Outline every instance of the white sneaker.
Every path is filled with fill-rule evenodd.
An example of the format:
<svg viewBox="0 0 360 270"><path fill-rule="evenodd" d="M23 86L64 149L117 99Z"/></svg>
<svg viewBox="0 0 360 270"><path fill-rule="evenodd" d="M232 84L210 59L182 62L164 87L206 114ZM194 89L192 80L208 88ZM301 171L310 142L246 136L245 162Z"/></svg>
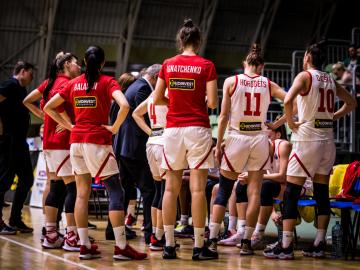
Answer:
<svg viewBox="0 0 360 270"><path fill-rule="evenodd" d="M57 249L62 247L64 242L64 240L58 233L57 236L54 238L50 238L50 237L46 235L42 244L42 247L48 249Z"/></svg>
<svg viewBox="0 0 360 270"><path fill-rule="evenodd" d="M236 246L236 245L241 243L241 239L242 240L244 235L242 234L238 234L236 233L230 237L226 239L224 239L218 242L218 245L225 246Z"/></svg>

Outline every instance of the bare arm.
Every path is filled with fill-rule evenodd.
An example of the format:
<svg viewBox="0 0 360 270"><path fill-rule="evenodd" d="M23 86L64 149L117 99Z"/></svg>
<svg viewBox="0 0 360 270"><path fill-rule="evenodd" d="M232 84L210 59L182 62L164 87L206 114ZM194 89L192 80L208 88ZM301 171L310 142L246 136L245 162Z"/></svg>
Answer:
<svg viewBox="0 0 360 270"><path fill-rule="evenodd" d="M49 115L52 119L62 126L69 130L71 130L72 126L72 123L69 121L63 118L59 112L55 109L63 103L66 101L57 93L57 94L50 99L46 104L44 108L44 112Z"/></svg>
<svg viewBox="0 0 360 270"><path fill-rule="evenodd" d="M44 119L44 112L38 107L34 104L37 101L41 99L42 95L42 94L37 88L27 95L23 101L24 106L26 106L30 112L31 112L36 116L41 119Z"/></svg>
<svg viewBox="0 0 360 270"><path fill-rule="evenodd" d="M286 92L277 84L271 81L271 96L276 98L282 101L284 101L286 94Z"/></svg>
<svg viewBox="0 0 360 270"><path fill-rule="evenodd" d="M264 174L264 179L268 179L279 183L285 183L286 181L286 173L287 169L288 161L292 147L292 146L289 142L285 141L280 144L279 148L280 156L280 165L279 172L275 173L268 174Z"/></svg>
<svg viewBox="0 0 360 270"><path fill-rule="evenodd" d="M104 125L103 126L113 134L116 134L118 131L121 125L124 121L129 111L129 105L124 95L120 90L117 90L112 93L112 96L115 101L119 106L120 108L118 112L117 117L113 125L112 126Z"/></svg>
<svg viewBox="0 0 360 270"><path fill-rule="evenodd" d="M165 80L158 78L154 92L154 104L157 105L168 105L169 101L169 99L165 97L166 85Z"/></svg>
<svg viewBox="0 0 360 270"><path fill-rule="evenodd" d="M333 120L337 120L337 119L341 118L356 108L357 104L357 102L355 98L345 89L337 83L335 81L336 87L336 93L339 98L344 102L343 106L337 111L334 113Z"/></svg>
<svg viewBox="0 0 360 270"><path fill-rule="evenodd" d="M147 113L147 107L148 99L147 99L141 103L134 111L132 115L132 116L137 124L144 132L150 136L152 131L151 130L151 129L146 123L143 115Z"/></svg>
<svg viewBox="0 0 360 270"><path fill-rule="evenodd" d="M208 81L206 84L206 90L207 102L207 106L212 109L215 109L217 106L218 101L217 86L217 80L211 80L213 81Z"/></svg>

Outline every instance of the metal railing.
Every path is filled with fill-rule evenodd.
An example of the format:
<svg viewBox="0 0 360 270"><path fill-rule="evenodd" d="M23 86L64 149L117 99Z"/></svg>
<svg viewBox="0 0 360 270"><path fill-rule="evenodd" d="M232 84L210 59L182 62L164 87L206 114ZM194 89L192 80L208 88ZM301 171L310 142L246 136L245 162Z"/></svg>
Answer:
<svg viewBox="0 0 360 270"><path fill-rule="evenodd" d="M360 27L354 27L352 30L352 37L351 41L353 45L354 44L359 45L360 43Z"/></svg>
<svg viewBox="0 0 360 270"><path fill-rule="evenodd" d="M262 72L262 75L268 78L272 81L276 83L280 86L286 89L289 89L291 85L292 77L292 65L288 63L277 63L267 62L264 64L264 68Z"/></svg>

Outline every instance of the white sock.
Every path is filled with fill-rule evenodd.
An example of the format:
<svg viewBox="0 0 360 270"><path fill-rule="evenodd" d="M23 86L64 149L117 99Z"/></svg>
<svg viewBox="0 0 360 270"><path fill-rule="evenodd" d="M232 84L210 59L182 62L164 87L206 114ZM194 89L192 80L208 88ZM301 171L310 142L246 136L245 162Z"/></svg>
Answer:
<svg viewBox="0 0 360 270"><path fill-rule="evenodd" d="M78 228L77 231L78 229L78 233L80 240L80 244L83 245L84 245L89 249L91 248L91 244L88 236L88 228Z"/></svg>
<svg viewBox="0 0 360 270"><path fill-rule="evenodd" d="M254 234L258 236L260 237L258 238L262 238L264 234L266 226L267 225L265 225L258 223L257 222Z"/></svg>
<svg viewBox="0 0 360 270"><path fill-rule="evenodd" d="M321 241L325 242L326 230L322 229L318 229L316 235L315 241L314 242L314 246L318 246Z"/></svg>
<svg viewBox="0 0 360 270"><path fill-rule="evenodd" d="M115 239L116 244L120 249L124 249L126 246L126 239L125 230L125 226L118 226L120 227L115 227L113 228Z"/></svg>
<svg viewBox="0 0 360 270"><path fill-rule="evenodd" d="M238 219L237 226L237 233L240 234L244 234L245 230L246 220Z"/></svg>
<svg viewBox="0 0 360 270"><path fill-rule="evenodd" d="M210 234L209 238L212 239L216 238L217 240L218 236L220 229L221 224L219 223L215 223L211 221L210 225L209 229L210 227Z"/></svg>
<svg viewBox="0 0 360 270"><path fill-rule="evenodd" d="M245 226L244 239L246 239L250 240L253 233L255 229L256 228Z"/></svg>
<svg viewBox="0 0 360 270"><path fill-rule="evenodd" d="M228 230L231 231L229 230L234 230L236 229L237 221L237 217L235 216L229 216L229 223Z"/></svg>
<svg viewBox="0 0 360 270"><path fill-rule="evenodd" d="M77 227L75 226L67 226L66 231L68 232L66 233L73 232L76 234L77 234Z"/></svg>
<svg viewBox="0 0 360 270"><path fill-rule="evenodd" d="M194 236L195 240L194 247L198 248L202 248L204 245L204 238L205 228L195 228L194 226Z"/></svg>
<svg viewBox="0 0 360 270"><path fill-rule="evenodd" d="M164 230L162 229L156 228L156 232L155 235L156 239L161 240L164 234Z"/></svg>
<svg viewBox="0 0 360 270"><path fill-rule="evenodd" d="M188 225L188 221L189 217L188 215L181 215L180 222L182 225Z"/></svg>
<svg viewBox="0 0 360 270"><path fill-rule="evenodd" d="M168 246L175 247L174 230L174 225L164 225L164 230L166 242L166 246Z"/></svg>
<svg viewBox="0 0 360 270"><path fill-rule="evenodd" d="M156 226L153 226L152 229L152 233L155 234L156 232Z"/></svg>
<svg viewBox="0 0 360 270"><path fill-rule="evenodd" d="M282 246L284 248L285 248L289 247L293 240L293 231L283 231Z"/></svg>
<svg viewBox="0 0 360 270"><path fill-rule="evenodd" d="M55 229L56 231L56 223L49 223L47 222L45 226L46 230L46 231L50 231Z"/></svg>
<svg viewBox="0 0 360 270"><path fill-rule="evenodd" d="M133 205L128 205L127 212L127 213L133 215L131 216L135 217L135 204Z"/></svg>

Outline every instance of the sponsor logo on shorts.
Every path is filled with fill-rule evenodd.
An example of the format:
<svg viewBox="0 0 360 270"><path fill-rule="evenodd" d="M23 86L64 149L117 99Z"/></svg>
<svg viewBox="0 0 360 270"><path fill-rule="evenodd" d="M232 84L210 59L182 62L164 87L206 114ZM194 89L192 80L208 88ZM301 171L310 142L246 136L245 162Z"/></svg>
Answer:
<svg viewBox="0 0 360 270"><path fill-rule="evenodd" d="M96 108L97 106L97 100L96 96L82 96L80 97L74 97L75 108Z"/></svg>
<svg viewBox="0 0 360 270"><path fill-rule="evenodd" d="M152 133L151 133L150 137L161 136L162 136L164 132L164 128L154 128L156 129L152 129Z"/></svg>
<svg viewBox="0 0 360 270"><path fill-rule="evenodd" d="M260 131L262 130L261 122L240 122L239 126L239 130L243 132L247 132Z"/></svg>
<svg viewBox="0 0 360 270"><path fill-rule="evenodd" d="M315 119L315 128L333 128L333 120L329 119Z"/></svg>
<svg viewBox="0 0 360 270"><path fill-rule="evenodd" d="M169 89L172 90L178 90L193 91L195 88L195 80L193 79L175 78L170 78L169 81Z"/></svg>

